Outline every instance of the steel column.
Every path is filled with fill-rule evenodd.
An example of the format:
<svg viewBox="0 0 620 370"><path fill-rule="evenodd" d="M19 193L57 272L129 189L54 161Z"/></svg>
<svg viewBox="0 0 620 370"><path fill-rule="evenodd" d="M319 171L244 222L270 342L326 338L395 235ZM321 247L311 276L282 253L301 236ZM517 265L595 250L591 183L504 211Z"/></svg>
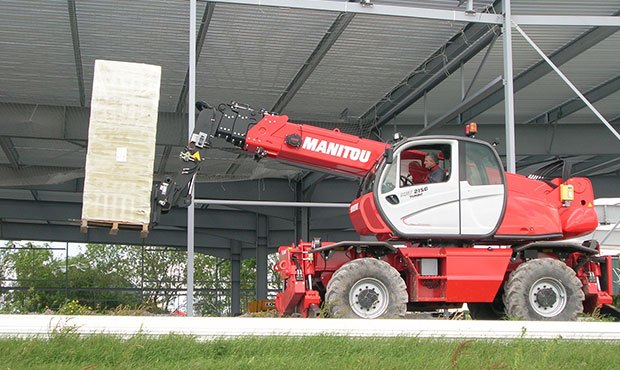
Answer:
<svg viewBox="0 0 620 370"><path fill-rule="evenodd" d="M514 114L514 99L513 76L512 48L511 7L510 0L503 0L504 16L503 34L504 84L505 117L506 133L506 168L508 172L516 172L515 139Z"/></svg>
<svg viewBox="0 0 620 370"><path fill-rule="evenodd" d="M195 126L194 104L195 106L195 82L196 52L196 0L190 0L189 25L189 81L188 104L188 139L190 138ZM187 301L186 312L189 317L194 315L193 305L194 287L194 235L195 231L194 226L194 204L193 200L194 196L192 191L190 204L187 214Z"/></svg>
<svg viewBox="0 0 620 370"><path fill-rule="evenodd" d="M257 214L256 252L256 299L260 300L267 299L268 287L268 221L267 217Z"/></svg>
<svg viewBox="0 0 620 370"><path fill-rule="evenodd" d="M230 259L231 263L231 313L234 317L241 313L240 305L241 299L240 301L241 284L240 286L241 278L241 243L237 241L231 241L231 255Z"/></svg>

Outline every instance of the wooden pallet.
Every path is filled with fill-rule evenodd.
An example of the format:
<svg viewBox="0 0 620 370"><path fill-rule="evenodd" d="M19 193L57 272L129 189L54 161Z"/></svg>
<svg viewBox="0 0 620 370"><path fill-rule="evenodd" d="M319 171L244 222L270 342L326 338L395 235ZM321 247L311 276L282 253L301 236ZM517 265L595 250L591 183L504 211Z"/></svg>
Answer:
<svg viewBox="0 0 620 370"><path fill-rule="evenodd" d="M110 229L109 234L112 235L117 235L119 230L119 229L136 230L140 230L140 237L145 239L148 235L149 231L148 224L136 224L124 222L115 221L95 220L91 220L81 219L80 232L83 233L87 233L88 227L95 227L108 228Z"/></svg>

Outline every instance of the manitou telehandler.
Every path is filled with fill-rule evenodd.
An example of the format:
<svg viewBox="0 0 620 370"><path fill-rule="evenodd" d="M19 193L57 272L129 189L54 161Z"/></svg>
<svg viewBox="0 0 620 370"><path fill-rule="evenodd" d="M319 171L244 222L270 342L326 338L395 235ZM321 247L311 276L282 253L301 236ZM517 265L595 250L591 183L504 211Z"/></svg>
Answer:
<svg viewBox="0 0 620 370"><path fill-rule="evenodd" d="M159 213L168 211L171 206L188 206L195 175L202 161L200 151L209 147L213 138L221 138L259 158L268 157L314 169L361 177L359 192L347 211L358 234L374 240L329 242L317 239L279 248L279 260L274 268L283 282L283 289L275 299L279 315L317 316L322 308L332 317L391 318L404 316L407 311L459 308L465 303L474 319L498 319L506 316L526 320L575 320L583 312L591 313L598 309L617 314L612 304L614 256L599 256L599 243L594 240L578 243L565 240L590 234L598 225L591 182L585 178L545 178L545 170L528 177L506 172L494 148L486 142L466 137L448 136L430 136L396 139L388 144L332 130L288 122L288 117L234 103L213 107L199 101L196 129L180 158L187 164L178 177L156 184L154 190L154 224ZM431 153L445 173L443 182L429 182L428 169L423 160Z"/></svg>

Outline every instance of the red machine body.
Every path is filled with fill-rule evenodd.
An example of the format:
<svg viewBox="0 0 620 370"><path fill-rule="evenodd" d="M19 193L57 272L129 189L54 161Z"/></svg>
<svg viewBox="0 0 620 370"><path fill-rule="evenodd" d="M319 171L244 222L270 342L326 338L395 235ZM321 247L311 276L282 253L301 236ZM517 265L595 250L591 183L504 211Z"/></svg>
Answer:
<svg viewBox="0 0 620 370"><path fill-rule="evenodd" d="M474 318L498 318L506 314L524 319L573 320L584 308L587 313L612 302L612 259L598 256L599 248L596 240L581 244L564 240L588 234L598 226L591 182L585 178L532 179L518 174L506 173L495 150L488 144L474 139L449 136L432 136L408 139L388 144L318 127L291 123L286 116L257 112L246 106L232 104L201 112L197 122L210 123L204 132L198 132L189 143L187 157L192 158L197 150L208 146L209 137L221 137L260 158L269 157L303 166L362 178L359 194L349 207L349 217L359 235L376 235L376 241L305 242L279 247L279 261L274 268L283 282L283 290L276 297L276 308L281 315L317 316L322 306L335 316L376 318L402 315L405 311L458 307L467 302ZM426 156L436 160L446 174L440 183L430 183Z"/></svg>
<svg viewBox="0 0 620 370"><path fill-rule="evenodd" d="M275 115L265 114L264 118L248 130L245 142L244 150L250 152L316 169L321 169L354 176L362 177L368 173L379 157L383 155L388 145L377 141L360 138L356 136L340 132L338 129L328 130L313 126L290 123L286 115Z"/></svg>

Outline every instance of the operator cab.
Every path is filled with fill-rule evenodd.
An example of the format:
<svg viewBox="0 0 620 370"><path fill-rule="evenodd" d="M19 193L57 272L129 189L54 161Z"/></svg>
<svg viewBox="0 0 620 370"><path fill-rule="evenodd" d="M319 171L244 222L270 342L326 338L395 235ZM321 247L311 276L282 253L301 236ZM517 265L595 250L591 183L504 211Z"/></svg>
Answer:
<svg viewBox="0 0 620 370"><path fill-rule="evenodd" d="M387 227L391 230L393 235L408 239L434 239L450 237L457 239L480 239L493 235L500 223L504 212L506 199L504 171L498 156L493 148L485 142L461 137L437 137L430 136L410 139L394 145L392 157L383 159L376 169L364 179L360 193L361 197L370 197L371 191L376 210ZM435 183L431 177L431 171L444 171L436 177L444 180ZM363 219L372 219L371 214L366 214ZM435 159L435 163L424 158ZM372 212L368 206L363 208Z"/></svg>

